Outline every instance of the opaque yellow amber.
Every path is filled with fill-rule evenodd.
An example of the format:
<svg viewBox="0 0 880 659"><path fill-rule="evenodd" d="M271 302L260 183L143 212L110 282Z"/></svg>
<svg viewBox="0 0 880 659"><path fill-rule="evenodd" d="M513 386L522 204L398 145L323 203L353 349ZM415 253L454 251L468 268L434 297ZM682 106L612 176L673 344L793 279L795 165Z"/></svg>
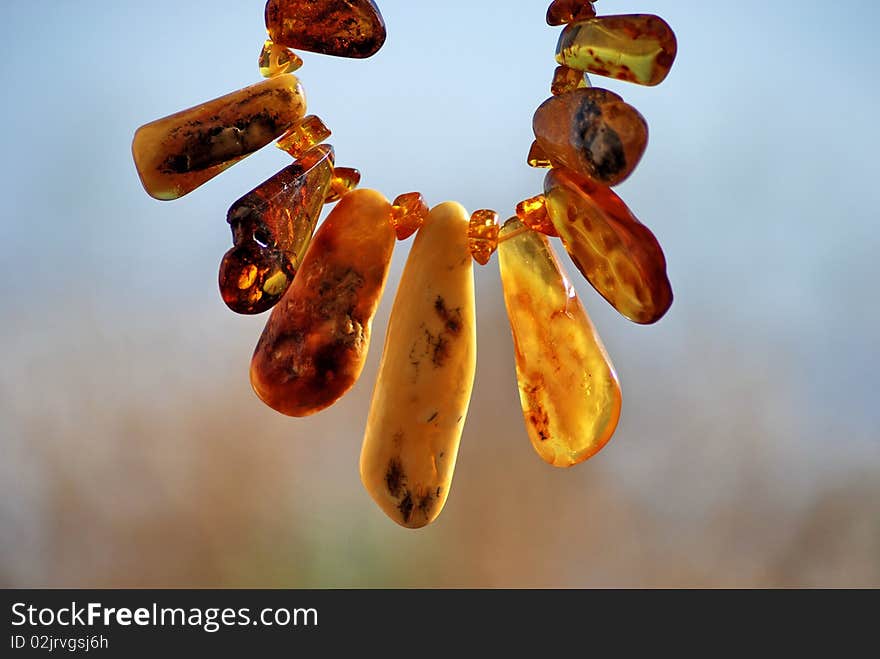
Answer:
<svg viewBox="0 0 880 659"><path fill-rule="evenodd" d="M615 371L596 331L544 236L532 231L523 232L521 223L515 219L507 222L502 230L499 259L505 301L514 339L518 385L526 427L533 446L542 459L554 466L567 467L584 461L600 450L610 439L618 423L621 407L621 392Z"/></svg>
<svg viewBox="0 0 880 659"><path fill-rule="evenodd" d="M572 68L643 85L653 86L662 82L667 76L674 62L677 51L677 42L672 29L662 18L652 15L641 14L637 15L603 16L571 24L564 29L558 42L556 58L558 63Z"/></svg>
<svg viewBox="0 0 880 659"><path fill-rule="evenodd" d="M270 40L266 40L262 48L258 61L260 72L263 77L270 78L287 73L291 73L299 69L303 64L302 59L289 49L274 43Z"/></svg>
<svg viewBox="0 0 880 659"><path fill-rule="evenodd" d="M391 220L397 236L398 240L406 240L422 226L429 212L428 208L421 193L413 192L400 195L393 201Z"/></svg>
<svg viewBox="0 0 880 659"><path fill-rule="evenodd" d="M360 182L361 178L361 174L357 169L344 167L336 167L333 174L325 203L334 203L340 200L343 196L356 188Z"/></svg>
<svg viewBox="0 0 880 659"><path fill-rule="evenodd" d="M499 226L499 216L497 212L490 210L477 210L471 216L468 228L468 245L473 258L482 265L486 265L498 246Z"/></svg>
<svg viewBox="0 0 880 659"><path fill-rule="evenodd" d="M403 273L389 322L381 364L373 395L360 461L360 472L366 490L390 518L407 528L419 528L438 517L449 492L474 380L476 361L476 332L473 269L466 238L467 213L459 204L445 203L433 209L417 235Z"/></svg>
<svg viewBox="0 0 880 659"><path fill-rule="evenodd" d="M148 194L159 200L176 199L190 192L242 159L277 138L304 115L306 106L304 94L297 77L283 74L142 126L136 131L132 146L133 157L142 183Z"/></svg>
<svg viewBox="0 0 880 659"><path fill-rule="evenodd" d="M587 19L596 16L596 11L592 3L585 0L554 0L548 8L546 20L548 24L552 26L556 26Z"/></svg>
<svg viewBox="0 0 880 659"><path fill-rule="evenodd" d="M296 159L301 157L305 152L329 138L332 133L319 117L315 115L309 115L302 118L292 127L276 142L276 146Z"/></svg>

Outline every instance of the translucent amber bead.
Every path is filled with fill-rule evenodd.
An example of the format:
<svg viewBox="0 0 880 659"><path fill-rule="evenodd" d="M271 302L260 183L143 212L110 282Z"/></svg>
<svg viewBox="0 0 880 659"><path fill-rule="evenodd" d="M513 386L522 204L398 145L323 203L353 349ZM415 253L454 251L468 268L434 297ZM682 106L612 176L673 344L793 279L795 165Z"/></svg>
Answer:
<svg viewBox="0 0 880 659"><path fill-rule="evenodd" d="M340 200L346 194L357 188L361 179L361 174L357 169L344 167L336 167L333 174L325 203L334 203Z"/></svg>
<svg viewBox="0 0 880 659"><path fill-rule="evenodd" d="M289 49L274 43L270 40L266 40L261 51L258 62L260 72L263 77L270 78L287 73L291 73L299 69L303 64L302 59Z"/></svg>
<svg viewBox="0 0 880 659"><path fill-rule="evenodd" d="M624 316L637 323L648 324L656 322L668 311L674 296L666 272L666 262L662 249L652 232L638 221L621 199L610 189L564 169L552 169L545 178L545 193L549 215L574 263L598 292Z"/></svg>
<svg viewBox="0 0 880 659"><path fill-rule="evenodd" d="M143 186L152 197L163 200L176 199L190 192L242 159L276 139L305 114L305 99L298 79L291 75L281 75L145 125L136 131L132 146L133 157Z"/></svg>
<svg viewBox="0 0 880 659"><path fill-rule="evenodd" d="M432 210L414 241L391 312L381 364L372 399L360 460L360 472L365 488L390 518L405 527L418 528L430 523L440 514L449 493L475 375L476 359L476 329L473 266L466 239L467 213L458 203L444 203Z"/></svg>
<svg viewBox="0 0 880 659"><path fill-rule="evenodd" d="M547 12L547 23L552 26L556 26L592 18L597 14L592 2L584 0L553 0Z"/></svg>
<svg viewBox="0 0 880 659"><path fill-rule="evenodd" d="M389 221L390 205L382 195L372 190L357 190L345 196L329 215L316 233L293 283L273 310L254 353L250 373L252 386L259 397L273 409L291 416L307 416L330 406L352 387L362 371L369 347L372 321L386 283L395 240Z"/></svg>
<svg viewBox="0 0 880 659"><path fill-rule="evenodd" d="M268 0L265 9L266 28L272 41L287 47L329 55L354 58L366 58L376 53L386 41L386 29L383 19L375 3L370 0Z"/></svg>
<svg viewBox="0 0 880 659"><path fill-rule="evenodd" d="M300 157L307 151L330 137L332 133L319 117L315 115L308 115L300 120L292 127L276 142L276 146L296 159Z"/></svg>
<svg viewBox="0 0 880 659"><path fill-rule="evenodd" d="M657 85L665 79L673 64L677 51L677 43L673 31L663 19L652 15L623 15L619 16L603 16L568 25L563 31L558 42L556 58L559 64L605 76L649 86Z"/></svg>
<svg viewBox="0 0 880 659"><path fill-rule="evenodd" d="M422 226L429 211L422 195L416 192L399 195L393 202L391 221L396 233L398 240L405 240L415 233Z"/></svg>
<svg viewBox="0 0 880 659"><path fill-rule="evenodd" d="M305 253L321 211L332 173L332 147L317 149L279 172L233 204L227 215L234 239L234 247L225 254L220 267L219 281L222 299L235 312L245 314L261 313L274 306L288 288Z"/></svg>
<svg viewBox="0 0 880 659"><path fill-rule="evenodd" d="M499 216L497 212L490 210L478 210L473 213L470 219L468 230L468 243L470 252L475 260L482 265L486 265L498 247L499 229Z"/></svg>
<svg viewBox="0 0 880 659"><path fill-rule="evenodd" d="M529 166L537 168L548 168L552 166L552 163L536 140L531 145L527 158Z"/></svg>
<svg viewBox="0 0 880 659"><path fill-rule="evenodd" d="M540 106L534 115L533 126L538 144L554 165L562 165L606 185L613 186L623 181L634 171L646 148L648 139L648 124L636 109L622 101L619 96L607 90L596 88L585 88L552 97Z"/></svg>
<svg viewBox="0 0 880 659"><path fill-rule="evenodd" d="M558 66L555 71L551 86L551 94L557 95L580 88L584 88L588 86L583 72L564 66Z"/></svg>
<svg viewBox="0 0 880 659"><path fill-rule="evenodd" d="M520 202L516 208L516 215L523 225L534 231L550 236L557 237L559 235L552 222L547 211L545 195L539 195L534 197Z"/></svg>
<svg viewBox="0 0 880 659"><path fill-rule="evenodd" d="M613 366L590 320L552 251L546 237L531 231L523 232L519 220L511 220L503 227L499 256L503 292L514 340L518 385L525 422L532 445L543 460L555 466L567 467L584 461L600 450L610 439L618 423L621 406L621 392Z"/></svg>

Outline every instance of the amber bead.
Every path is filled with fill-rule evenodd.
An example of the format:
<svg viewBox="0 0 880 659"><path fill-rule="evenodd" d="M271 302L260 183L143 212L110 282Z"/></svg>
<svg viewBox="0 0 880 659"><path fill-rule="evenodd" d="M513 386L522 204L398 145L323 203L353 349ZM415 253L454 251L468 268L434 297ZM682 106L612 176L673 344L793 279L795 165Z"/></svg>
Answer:
<svg viewBox="0 0 880 659"><path fill-rule="evenodd" d="M415 233L423 224L429 212L429 209L420 193L416 192L401 194L393 202L391 221L396 233L398 240L405 240Z"/></svg>
<svg viewBox="0 0 880 659"><path fill-rule="evenodd" d="M618 423L621 407L621 393L614 368L589 318L545 237L532 231L523 231L519 220L511 220L502 228L499 261L504 296L514 340L517 377L522 409L529 437L536 452L550 465L568 467L584 461L600 450L610 439Z"/></svg>
<svg viewBox="0 0 880 659"><path fill-rule="evenodd" d="M287 47L329 55L354 58L366 58L376 53L386 41L386 30L384 21L375 3L370 0L268 0L265 9L266 28L272 41Z"/></svg>
<svg viewBox="0 0 880 659"><path fill-rule="evenodd" d="M289 49L274 43L270 40L266 40L260 53L258 64L262 77L270 78L287 73L291 73L299 69L303 64L302 59Z"/></svg>
<svg viewBox="0 0 880 659"><path fill-rule="evenodd" d="M242 159L279 137L305 114L305 98L298 79L291 75L281 75L142 126L136 131L132 146L133 157L142 183L148 194L157 199L166 200L176 199L190 192Z"/></svg>
<svg viewBox="0 0 880 659"><path fill-rule="evenodd" d="M499 229L499 216L497 212L483 209L475 211L471 216L468 229L468 241L469 249L475 261L482 265L486 265L498 247Z"/></svg>
<svg viewBox="0 0 880 659"><path fill-rule="evenodd" d="M335 167L328 192L324 203L334 203L340 200L346 194L357 188L361 179L361 174L358 169L343 167Z"/></svg>
<svg viewBox="0 0 880 659"><path fill-rule="evenodd" d="M636 109L622 101L618 95L600 88L585 88L552 97L540 106L534 115L533 128L538 143L554 165L562 165L606 185L613 186L623 181L634 171L646 148L648 139L648 124Z"/></svg>
<svg viewBox="0 0 880 659"><path fill-rule="evenodd" d="M548 168L552 166L552 164L549 158L541 147L537 141L533 141L528 154L527 159L529 166L537 168Z"/></svg>
<svg viewBox="0 0 880 659"><path fill-rule="evenodd" d="M284 414L298 417L313 414L331 405L352 387L362 371L369 347L372 321L385 286L395 241L389 218L391 205L380 193L370 190L356 190L344 197L316 232L293 283L273 310L254 353L250 372L253 389L267 405Z"/></svg>
<svg viewBox="0 0 880 659"><path fill-rule="evenodd" d="M301 119L276 141L276 146L296 159L301 157L305 153L316 145L328 139L332 133L319 117L315 115L308 115Z"/></svg>
<svg viewBox="0 0 880 659"><path fill-rule="evenodd" d="M581 71L564 66L560 66L556 68L551 85L551 94L557 95L580 88L584 88L588 86L584 73Z"/></svg>
<svg viewBox="0 0 880 659"><path fill-rule="evenodd" d="M227 216L233 235L234 247L227 252L221 263L219 278L221 296L231 310L244 314L262 313L276 304L291 283L307 248L319 216L332 174L332 147L317 148L305 157L282 170L233 204Z"/></svg>
<svg viewBox="0 0 880 659"><path fill-rule="evenodd" d="M624 316L637 323L648 324L656 322L668 311L674 296L666 272L666 262L662 249L652 232L638 221L627 206L611 189L564 169L553 169L546 175L544 188L549 215L574 263L598 292Z"/></svg>
<svg viewBox="0 0 880 659"><path fill-rule="evenodd" d="M549 25L556 26L592 18L597 14L592 2L584 0L553 0L547 12L546 20Z"/></svg>
<svg viewBox="0 0 880 659"><path fill-rule="evenodd" d="M677 50L676 38L670 26L662 19L653 15L622 15L618 16L603 16L568 25L563 31L558 42L556 58L559 64L605 76L649 86L657 85L666 78L674 62Z"/></svg>
<svg viewBox="0 0 880 659"><path fill-rule="evenodd" d="M516 208L516 214L522 224L532 230L549 236L558 237L558 233L555 228L548 214L544 195L539 195L534 197L520 202Z"/></svg>

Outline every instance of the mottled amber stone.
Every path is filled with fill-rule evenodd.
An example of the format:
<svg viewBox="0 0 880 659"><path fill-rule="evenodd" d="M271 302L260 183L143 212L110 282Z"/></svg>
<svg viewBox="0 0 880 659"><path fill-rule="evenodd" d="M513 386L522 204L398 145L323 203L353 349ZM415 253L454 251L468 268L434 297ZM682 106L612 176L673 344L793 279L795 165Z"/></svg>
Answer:
<svg viewBox="0 0 880 659"><path fill-rule="evenodd" d="M292 127L276 142L276 146L296 159L301 157L306 152L330 137L332 133L319 117L315 115L309 115L304 117Z"/></svg>
<svg viewBox="0 0 880 659"><path fill-rule="evenodd" d="M499 216L497 212L483 209L475 211L471 216L468 229L468 243L471 254L476 261L482 265L486 265L498 247L499 227Z"/></svg>
<svg viewBox="0 0 880 659"><path fill-rule="evenodd" d="M302 59L289 49L274 43L270 40L266 40L260 53L258 63L261 75L266 78L270 78L287 73L291 73L299 69L303 64Z"/></svg>
<svg viewBox="0 0 880 659"><path fill-rule="evenodd" d="M306 106L303 91L297 78L291 75L281 75L142 126L136 131L132 146L133 157L142 183L148 194L159 200L176 199L190 192L242 159L276 139L304 115Z"/></svg>
<svg viewBox="0 0 880 659"><path fill-rule="evenodd" d="M529 166L537 168L548 168L552 166L552 164L549 158L541 147L537 141L533 141L528 154L527 159Z"/></svg>
<svg viewBox="0 0 880 659"><path fill-rule="evenodd" d="M346 194L357 188L361 179L361 174L358 169L343 167L335 167L333 175L327 195L325 199L325 203L334 203L340 200Z"/></svg>
<svg viewBox="0 0 880 659"><path fill-rule="evenodd" d="M580 88L584 88L588 86L585 74L581 71L564 66L558 66L555 70L551 86L551 94L557 95Z"/></svg>
<svg viewBox="0 0 880 659"><path fill-rule="evenodd" d="M638 221L622 200L610 189L564 169L554 169L547 173L544 186L549 215L574 263L598 292L624 316L637 323L648 324L656 322L667 312L673 301L672 289L666 273L666 262L662 249L652 232Z"/></svg>
<svg viewBox="0 0 880 659"><path fill-rule="evenodd" d="M599 451L610 439L618 423L621 407L621 392L614 368L597 333L545 237L533 231L523 231L519 221L514 219L507 222L502 230L499 260L503 292L514 340L517 377L522 408L528 433L533 446L542 459L554 466L567 467L584 461Z"/></svg>
<svg viewBox="0 0 880 659"><path fill-rule="evenodd" d="M386 37L385 24L377 6L372 0L268 0L265 9L266 28L272 41L287 47L329 55L354 58L366 58L376 53L384 44Z"/></svg>
<svg viewBox="0 0 880 659"><path fill-rule="evenodd" d="M303 257L315 228L332 175L332 147L317 148L306 157L285 168L233 204L227 216L233 235L234 247L226 253L221 264L219 278L221 297L234 312L245 314L261 313L274 306L288 288Z"/></svg>
<svg viewBox="0 0 880 659"><path fill-rule="evenodd" d="M397 236L398 240L405 240L415 233L423 224L430 210L420 192L412 192L400 195L393 201L391 220Z"/></svg>
<svg viewBox="0 0 880 659"><path fill-rule="evenodd" d="M653 15L640 15L603 16L571 24L564 29L558 42L556 58L558 63L576 69L639 84L651 86L661 83L667 76L673 64L677 51L676 37L668 24L662 19Z"/></svg>
<svg viewBox="0 0 880 659"><path fill-rule="evenodd" d="M372 321L386 283L395 240L389 219L391 205L380 193L370 190L355 190L343 198L316 232L293 283L273 310L254 353L250 368L251 383L256 393L267 405L284 414L297 417L311 415L331 405L352 387L362 371L369 347Z"/></svg>
<svg viewBox="0 0 880 659"><path fill-rule="evenodd" d="M545 195L539 195L534 197L520 202L516 208L516 215L523 225L534 231L550 236L557 237L559 235L552 222L547 211Z"/></svg>
<svg viewBox="0 0 880 659"><path fill-rule="evenodd" d="M592 2L584 0L554 0L548 9L546 19L548 24L552 26L556 26L592 18L597 14Z"/></svg>
<svg viewBox="0 0 880 659"><path fill-rule="evenodd" d="M640 113L614 93L600 88L587 88L576 90L552 97L543 103L534 114L533 127L538 144L554 165L561 165L609 186L619 184L633 172L645 151L648 139L648 125Z"/></svg>
<svg viewBox="0 0 880 659"><path fill-rule="evenodd" d="M476 364L476 328L473 268L466 237L468 214L458 203L444 203L434 208L417 235L405 267L390 316L383 355L373 395L360 460L361 477L367 491L390 518L405 527L418 528L429 524L440 514L449 493L474 380Z"/></svg>

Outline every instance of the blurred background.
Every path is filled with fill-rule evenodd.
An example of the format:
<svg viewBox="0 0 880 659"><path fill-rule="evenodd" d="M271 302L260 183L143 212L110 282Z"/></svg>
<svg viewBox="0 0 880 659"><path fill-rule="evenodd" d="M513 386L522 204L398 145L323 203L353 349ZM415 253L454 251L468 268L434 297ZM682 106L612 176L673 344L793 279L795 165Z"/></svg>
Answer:
<svg viewBox="0 0 880 659"><path fill-rule="evenodd" d="M547 466L532 452L519 411L510 338L495 261L477 271L480 349L477 380L450 500L436 524L417 532L400 529L382 514L359 484L357 459L387 317L409 244L401 244L377 321L369 363L357 387L335 407L310 419L286 419L261 404L250 390L247 365L266 317L242 318L227 311L217 292L217 266L231 239L224 215L230 203L286 164L285 155L269 146L178 202L154 202L141 189L129 152L137 126L258 81L256 58L265 35L262 0L155 0L147 4L60 0L52 3L3 3L0 30L5 156L0 162L2 193L0 346L0 584L7 586L267 586L290 587L457 586L880 586L880 412L878 167L877 4L867 0L742 2L599 0L600 13L656 12L666 18L679 35L679 59L664 85L649 89L593 78L634 104L650 122L652 140L640 168L618 191L664 245L677 302L658 326L638 327L618 316L580 277L573 278L617 368L624 391L623 418L613 442L589 463L564 471ZM548 0L379 0L390 34L383 51L368 61L347 61L305 53L301 74L311 108L333 129L338 163L362 169L364 182L389 196L420 189L432 205L453 197L471 209L494 208L509 216L518 201L540 192L543 173L525 166L534 108L548 96L558 30L543 23Z"/></svg>

